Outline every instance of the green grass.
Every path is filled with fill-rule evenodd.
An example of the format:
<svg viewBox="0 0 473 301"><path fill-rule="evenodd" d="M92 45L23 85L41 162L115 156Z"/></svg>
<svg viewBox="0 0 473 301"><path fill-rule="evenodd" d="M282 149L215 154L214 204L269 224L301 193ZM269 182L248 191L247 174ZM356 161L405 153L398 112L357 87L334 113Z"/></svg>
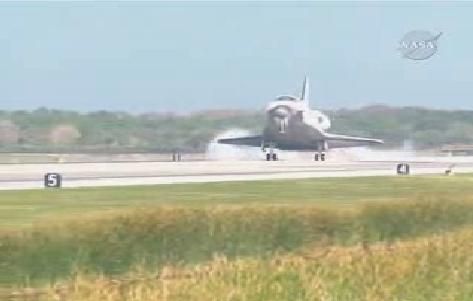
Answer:
<svg viewBox="0 0 473 301"><path fill-rule="evenodd" d="M56 190L6 191L0 192L0 229L13 229L45 221L73 217L80 217L86 214L118 209L139 208L164 205L200 207L231 204L235 205L262 204L272 205L277 204L319 204L332 206L351 205L361 201L403 200L420 197L443 196L450 199L473 197L473 175L451 177L434 176L418 177L379 177L308 179L276 181L246 182L228 182L197 184L178 184L174 185L68 189Z"/></svg>
<svg viewBox="0 0 473 301"><path fill-rule="evenodd" d="M473 295L473 263L471 249L473 245L473 233L471 229L457 231L436 236L387 244L380 243L366 246L346 247L309 248L302 252L268 258L246 258L233 260L223 257L218 257L206 264L187 267L169 266L163 269L150 272L149 269L137 268L131 270L123 277L108 277L86 274L75 275L69 280L60 283L63 300L74 301L95 301L99 300L120 301L137 301L153 300L186 301L228 300L237 301L251 300L256 301L302 301L325 300L356 301L443 301L447 300L470 301ZM57 291L46 287L43 297L34 300L59 300Z"/></svg>
<svg viewBox="0 0 473 301"><path fill-rule="evenodd" d="M220 183L181 185L25 191L0 192L1 223L3 232L0 236L0 285L39 284L63 279L78 269L86 272L116 275L126 273L134 266L140 265L158 267L169 264L193 264L209 260L216 254L223 254L229 258L244 257L264 258L279 253L292 252L307 246L347 245L404 239L448 231L473 225L473 176L467 175L459 177L383 177Z"/></svg>
<svg viewBox="0 0 473 301"><path fill-rule="evenodd" d="M213 208L171 208L151 209L104 215L35 228L0 236L0 284L30 282L34 284L58 280L71 274L75 268L94 273L102 272L109 275L117 275L128 272L131 267L138 265L161 267L168 264L193 264L209 260L217 253L232 258L246 256L262 258L276 254L294 251L305 246L349 245L403 239L448 231L473 224L473 201L456 201L443 199L374 203L366 203L351 209L325 208L314 206L245 206Z"/></svg>

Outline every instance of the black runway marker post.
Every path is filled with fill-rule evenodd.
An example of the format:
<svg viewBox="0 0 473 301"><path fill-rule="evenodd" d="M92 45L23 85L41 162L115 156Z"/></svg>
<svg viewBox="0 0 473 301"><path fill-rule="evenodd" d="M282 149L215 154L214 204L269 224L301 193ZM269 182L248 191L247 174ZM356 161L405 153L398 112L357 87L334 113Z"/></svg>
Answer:
<svg viewBox="0 0 473 301"><path fill-rule="evenodd" d="M44 177L44 187L49 188L60 188L62 184L62 178L61 174L57 173L46 173Z"/></svg>
<svg viewBox="0 0 473 301"><path fill-rule="evenodd" d="M410 173L410 168L409 164L405 163L398 163L396 169L398 175L409 175Z"/></svg>

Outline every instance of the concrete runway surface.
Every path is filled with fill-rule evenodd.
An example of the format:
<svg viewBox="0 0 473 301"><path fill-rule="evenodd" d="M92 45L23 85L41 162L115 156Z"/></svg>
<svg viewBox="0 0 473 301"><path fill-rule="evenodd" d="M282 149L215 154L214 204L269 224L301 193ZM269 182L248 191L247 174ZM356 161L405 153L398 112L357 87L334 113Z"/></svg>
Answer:
<svg viewBox="0 0 473 301"><path fill-rule="evenodd" d="M43 188L43 182L44 174L54 172L63 175L63 187L121 186L132 185L146 185L203 182L260 180L329 177L382 176L396 174L396 164L400 162L406 162L410 164L412 174L443 174L453 162L455 165L454 172L473 172L473 157L438 157L422 158L408 159L410 160L341 162L288 161L267 162L263 161L213 161L171 162L138 162L116 163L59 163L37 164L0 164L0 190L34 189Z"/></svg>

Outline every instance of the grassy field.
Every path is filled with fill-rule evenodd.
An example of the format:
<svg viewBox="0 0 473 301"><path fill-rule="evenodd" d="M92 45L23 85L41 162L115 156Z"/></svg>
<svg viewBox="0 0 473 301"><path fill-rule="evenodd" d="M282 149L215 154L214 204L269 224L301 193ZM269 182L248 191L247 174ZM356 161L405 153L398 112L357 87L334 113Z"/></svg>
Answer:
<svg viewBox="0 0 473 301"><path fill-rule="evenodd" d="M100 188L91 188L50 190L0 191L0 229L12 229L37 223L52 222L65 218L80 218L91 213L121 209L140 208L165 205L193 207L195 208L229 204L238 205L264 204L269 205L311 205L315 204L331 206L352 205L364 201L382 201L437 198L457 199L473 198L473 177L469 175L450 177L439 176L419 177L379 177L309 179L278 181L238 182L228 182L197 184Z"/></svg>
<svg viewBox="0 0 473 301"><path fill-rule="evenodd" d="M346 301L391 301L407 300L418 301L442 301L447 300L464 301L471 300L473 293L473 262L471 252L473 245L473 230L460 230L455 232L393 243L379 243L365 246L309 248L287 255L279 255L263 259L246 258L231 260L224 257L217 257L207 263L185 267L168 266L153 272L140 266L125 275L113 278L104 276L78 273L69 280L41 289L41 295L36 294L36 301L57 300L82 301L96 301L100 300L123 301L135 300L160 301L168 300L181 301L193 300L198 301L218 300L291 301L335 300Z"/></svg>
<svg viewBox="0 0 473 301"><path fill-rule="evenodd" d="M67 287L68 300L105 300L104 294L111 294L110 300L386 300L455 300L473 291L468 281L473 273L468 262L473 262L473 256L464 242L473 237L473 175L450 177L383 177L199 184L137 187L0 192L0 286L9 287L34 286L44 288L48 282ZM413 293L418 290L436 288L427 283L430 278L453 295L443 294L437 289L437 295ZM183 280L169 282L163 278L168 271L194 275ZM440 280L459 273L461 277L454 283ZM402 285L410 285L412 292L403 296ZM397 251L391 254L375 251L392 247ZM195 273L206 269L211 272L194 278ZM397 261L405 266L399 272L395 269ZM48 295L62 293L52 289L46 289ZM421 256L424 251L433 256L426 258ZM410 254L406 245L415 250ZM461 272L461 260L466 262ZM397 298L387 298L388 292ZM347 263L345 258L356 258Z"/></svg>
<svg viewBox="0 0 473 301"><path fill-rule="evenodd" d="M473 230L461 230L453 233L393 243L380 243L366 246L311 248L294 254L277 256L265 259L257 259L249 258L230 260L224 257L217 257L208 263L186 267L169 266L153 272L138 268L118 278L77 274L70 280L54 286L47 287L42 291L43 295L34 300L60 300L61 296L71 301L87 301L110 300L116 301L135 300L168 300L185 301L189 300L204 301L210 300L255 301L265 301L269 300L288 301L338 300L343 301L396 301L400 300L421 301L449 300L464 301L470 300L473 293L473 263L471 252L473 245Z"/></svg>

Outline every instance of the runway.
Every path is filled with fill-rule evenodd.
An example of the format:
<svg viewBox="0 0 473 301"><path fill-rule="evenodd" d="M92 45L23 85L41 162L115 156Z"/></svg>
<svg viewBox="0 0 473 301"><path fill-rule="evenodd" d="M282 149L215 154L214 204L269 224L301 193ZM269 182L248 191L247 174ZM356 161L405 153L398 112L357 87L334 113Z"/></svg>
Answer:
<svg viewBox="0 0 473 301"><path fill-rule="evenodd" d="M278 161L274 162L258 161L213 161L169 162L84 163L15 164L0 164L0 190L39 189L44 187L43 177L47 173L60 173L63 178L63 187L88 187L111 186L142 185L229 181L239 181L328 177L386 176L396 174L396 165L400 160L386 161L330 162L300 161ZM444 174L445 170L453 163L455 163L454 171L458 173L465 172L473 172L473 158L464 157L460 158L450 157L452 158L419 158L401 161L410 163L412 175L427 174Z"/></svg>

